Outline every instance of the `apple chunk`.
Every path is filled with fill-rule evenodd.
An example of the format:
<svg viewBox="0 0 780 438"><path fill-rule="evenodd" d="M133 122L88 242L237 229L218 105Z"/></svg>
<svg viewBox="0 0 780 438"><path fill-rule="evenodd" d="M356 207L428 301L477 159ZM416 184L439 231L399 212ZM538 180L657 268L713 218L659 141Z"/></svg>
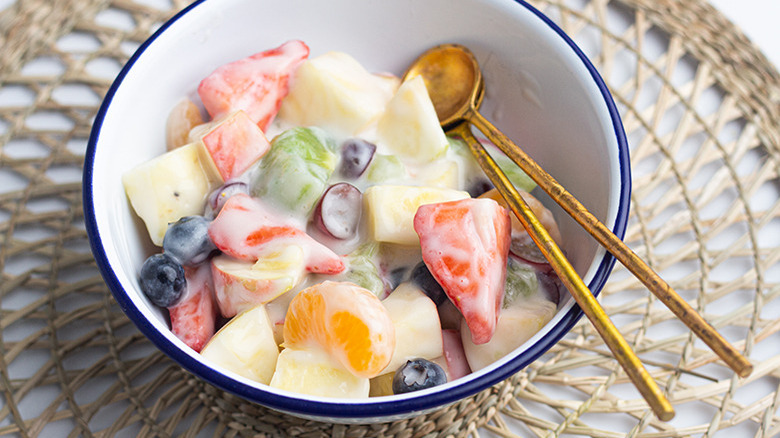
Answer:
<svg viewBox="0 0 780 438"><path fill-rule="evenodd" d="M262 257L255 263L237 259L223 254L216 257L211 261L216 300L222 316L229 318L249 308L271 301L291 289L300 282L305 272L305 261L303 249L298 246L290 245L278 252Z"/></svg>
<svg viewBox="0 0 780 438"><path fill-rule="evenodd" d="M239 110L222 119L201 138L223 180L227 181L242 174L264 155L270 148L270 144L263 132L248 116L244 111Z"/></svg>
<svg viewBox="0 0 780 438"><path fill-rule="evenodd" d="M251 380L266 384L270 382L275 368L279 351L273 335L271 323L264 306L259 305L238 315L221 328L204 347L201 353L206 360Z"/></svg>
<svg viewBox="0 0 780 438"><path fill-rule="evenodd" d="M428 163L444 154L449 144L446 135L441 127L434 107L429 96L422 77L417 76L402 83L394 96L388 103L385 111L377 123L377 135L378 145L384 145L397 154L403 159L418 164Z"/></svg>
<svg viewBox="0 0 780 438"><path fill-rule="evenodd" d="M223 182L202 143L196 142L174 149L150 160L122 174L122 181L125 191L136 214L144 221L152 241L156 246L161 246L168 225L186 216L203 214L208 194Z"/></svg>
<svg viewBox="0 0 780 438"><path fill-rule="evenodd" d="M371 121L379 116L397 88L397 79L371 74L351 56L341 52L329 52L305 62L297 70L288 95L283 102L279 113L281 118L292 124L303 126L319 126L346 136L355 135Z"/></svg>

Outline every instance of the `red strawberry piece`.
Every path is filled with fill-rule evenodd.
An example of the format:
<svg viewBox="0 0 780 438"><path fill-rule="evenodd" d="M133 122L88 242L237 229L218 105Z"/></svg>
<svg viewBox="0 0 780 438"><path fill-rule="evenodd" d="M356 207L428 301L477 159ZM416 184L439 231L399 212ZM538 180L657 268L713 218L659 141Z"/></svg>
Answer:
<svg viewBox="0 0 780 438"><path fill-rule="evenodd" d="M250 118L254 122L264 131L276 115L283 99L288 93L290 77L308 56L310 48L300 41L289 41L277 48L266 51L223 65L202 80L198 88L198 93L207 112L215 119L238 110L244 110Z"/></svg>
<svg viewBox="0 0 780 438"><path fill-rule="evenodd" d="M311 237L292 221L274 212L258 200L244 194L237 194L229 198L218 215L210 225L208 234L217 248L223 252L238 259L254 261L268 252L282 245L296 244L304 249L307 271L324 274L338 274L346 268L340 257L331 250Z"/></svg>
<svg viewBox="0 0 780 438"><path fill-rule="evenodd" d="M187 294L182 301L168 309L171 321L172 332L187 345L199 353L215 332L216 308L214 301L210 263L206 263L195 267L184 267L187 286Z"/></svg>
<svg viewBox="0 0 780 438"><path fill-rule="evenodd" d="M244 111L238 111L228 117L201 138L224 182L242 174L266 153L270 148L270 144L263 132L247 115Z"/></svg>
<svg viewBox="0 0 780 438"><path fill-rule="evenodd" d="M509 248L511 243L511 220L507 210L491 199L466 199L456 201L423 205L419 207L414 219L414 228L420 239L423 260L436 280L440 283L446 294L462 314L472 334L474 344L488 343L494 333L503 297Z"/></svg>

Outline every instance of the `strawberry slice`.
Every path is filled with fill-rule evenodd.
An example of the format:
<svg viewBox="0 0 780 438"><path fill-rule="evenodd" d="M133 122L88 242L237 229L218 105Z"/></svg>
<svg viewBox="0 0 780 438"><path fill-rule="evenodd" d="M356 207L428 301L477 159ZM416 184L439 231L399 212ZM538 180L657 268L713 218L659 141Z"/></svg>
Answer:
<svg viewBox="0 0 780 438"><path fill-rule="evenodd" d="M278 112L282 99L287 95L289 79L303 61L308 57L309 49L305 43L296 40L287 42L280 46L219 67L202 81L197 90L207 112L215 119L238 110L244 110L255 123L264 131Z"/></svg>
<svg viewBox="0 0 780 438"><path fill-rule="evenodd" d="M209 227L209 235L217 248L226 254L238 259L255 261L267 253L285 245L294 244L304 249L304 258L306 262L306 270L310 272L333 275L342 272L345 268L345 264L337 254L311 237L292 221L275 213L258 200L244 194L237 194L230 197Z"/></svg>
<svg viewBox="0 0 780 438"><path fill-rule="evenodd" d="M214 302L210 264L206 263L195 267L184 267L187 286L187 294L182 301L168 309L171 321L172 332L187 345L199 353L215 332L216 308Z"/></svg>
<svg viewBox="0 0 780 438"><path fill-rule="evenodd" d="M474 344L488 343L494 333L503 297L509 248L511 243L511 220L507 210L491 199L465 199L456 201L423 205L419 207L414 219L414 228L420 239L423 260L436 280L440 283L449 298L462 314L472 334Z"/></svg>

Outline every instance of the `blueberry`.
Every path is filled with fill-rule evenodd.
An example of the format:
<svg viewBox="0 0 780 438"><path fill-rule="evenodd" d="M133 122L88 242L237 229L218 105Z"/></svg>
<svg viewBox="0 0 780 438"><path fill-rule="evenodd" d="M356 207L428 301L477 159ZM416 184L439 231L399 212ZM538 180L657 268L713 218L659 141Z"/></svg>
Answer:
<svg viewBox="0 0 780 438"><path fill-rule="evenodd" d="M184 266L192 266L205 262L216 249L208 234L209 221L204 216L187 216L170 225L164 237L163 244L164 251Z"/></svg>
<svg viewBox="0 0 780 438"><path fill-rule="evenodd" d="M435 279L424 262L420 262L414 269L411 275L411 278L414 284L418 286L437 306L446 300L447 296L441 285Z"/></svg>
<svg viewBox="0 0 780 438"><path fill-rule="evenodd" d="M392 384L392 389L394 394L400 394L424 389L443 384L447 382L446 374L442 367L435 363L422 358L411 359L395 373Z"/></svg>
<svg viewBox="0 0 780 438"><path fill-rule="evenodd" d="M343 145L341 152L341 162L339 171L343 177L356 178L363 174L370 163L376 150L376 145L361 139L355 138L347 140Z"/></svg>
<svg viewBox="0 0 780 438"><path fill-rule="evenodd" d="M185 274L183 268L174 258L167 254L163 253L153 255L146 259L142 266L140 274L140 286L145 295L156 305L162 307L170 307L179 302L186 290L186 283Z"/></svg>

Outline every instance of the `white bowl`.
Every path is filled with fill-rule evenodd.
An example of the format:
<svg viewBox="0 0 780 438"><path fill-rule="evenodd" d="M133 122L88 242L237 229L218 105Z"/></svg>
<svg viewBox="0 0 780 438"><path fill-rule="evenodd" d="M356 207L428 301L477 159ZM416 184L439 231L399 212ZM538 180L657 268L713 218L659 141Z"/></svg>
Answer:
<svg viewBox="0 0 780 438"><path fill-rule="evenodd" d="M511 354L484 369L456 381L416 393L363 400L345 400L309 397L273 389L211 366L172 334L161 311L150 303L140 290L137 278L141 264L148 255L156 251L144 236L145 230L127 202L120 178L125 171L164 152L164 130L168 110L185 95L195 99L197 83L218 66L297 38L309 44L313 56L332 50L347 52L372 71L402 72L422 51L441 43L457 43L470 47L482 65L487 93L481 112L551 173L621 238L628 219L630 184L629 154L619 115L605 84L589 61L570 39L544 15L520 0L405 0L383 1L347 0L316 1L312 0L199 0L165 24L132 56L110 89L93 125L84 171L84 204L87 228L94 255L106 281L125 313L154 344L190 372L221 388L268 407L303 417L336 422L377 422L409 417L456 402L513 375L549 349L575 324L581 313L571 299L564 301L555 317L539 333ZM569 259L594 293L602 289L614 260L544 195L542 199L558 218Z"/></svg>

